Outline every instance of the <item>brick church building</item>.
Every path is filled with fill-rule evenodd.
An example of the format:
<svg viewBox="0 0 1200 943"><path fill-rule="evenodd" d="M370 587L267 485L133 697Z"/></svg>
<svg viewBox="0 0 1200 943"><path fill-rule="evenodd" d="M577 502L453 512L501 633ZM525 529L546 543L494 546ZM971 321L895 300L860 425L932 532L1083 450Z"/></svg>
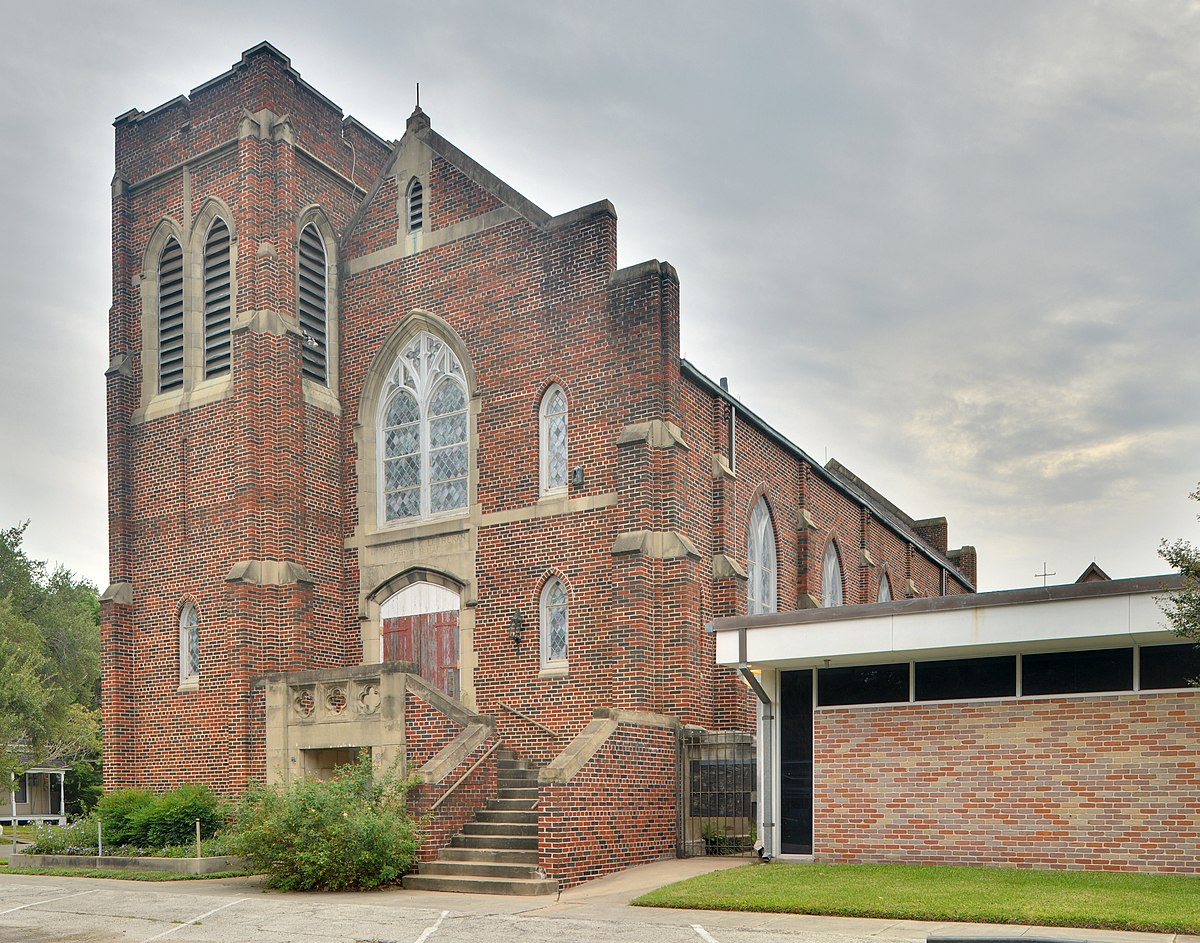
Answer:
<svg viewBox="0 0 1200 943"><path fill-rule="evenodd" d="M252 782L323 773L364 749L421 776L417 801L433 811L425 857L468 834L477 813L516 775L538 800L519 850L562 886L676 851L687 812L677 795L681 733L753 732L755 702L735 669L717 666L707 624L716 617L974 592L974 548L948 549L945 519L914 520L835 461L823 467L679 355L680 276L664 261L617 268L615 208L604 200L553 217L440 136L418 107L398 142L381 139L307 84L279 51L264 43L246 52L231 70L148 112L133 110L117 118L113 208L113 294L107 386L111 585L102 597L105 786L167 787L196 780L233 795Z"/></svg>

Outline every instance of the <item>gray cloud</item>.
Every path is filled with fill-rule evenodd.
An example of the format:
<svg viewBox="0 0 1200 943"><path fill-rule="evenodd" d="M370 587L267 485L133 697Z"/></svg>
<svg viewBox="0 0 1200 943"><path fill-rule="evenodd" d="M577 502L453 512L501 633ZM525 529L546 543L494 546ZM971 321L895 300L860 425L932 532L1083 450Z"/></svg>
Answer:
<svg viewBox="0 0 1200 943"><path fill-rule="evenodd" d="M948 513L954 541L978 545L985 588L1028 583L1043 559L1070 579L1094 557L1114 576L1156 571L1159 537L1197 534L1186 495L1200 476L1197 357L1200 219L1200 19L1193 4L957 3L767 2L732 18L719 3L368 3L339 18L311 0L250 8L219 0L200 21L179 4L64 2L9 12L15 42L0 69L0 177L8 226L0 227L6 367L0 378L0 452L21 458L0 463L0 525L31 516L30 549L106 583L103 416L112 117L132 107L149 109L222 71L261 38L274 42L316 87L386 137L400 135L417 80L436 128L551 213L608 196L621 214L621 264L665 257L681 269L684 353L707 373L730 376L736 392L818 459L834 454L915 515Z"/></svg>

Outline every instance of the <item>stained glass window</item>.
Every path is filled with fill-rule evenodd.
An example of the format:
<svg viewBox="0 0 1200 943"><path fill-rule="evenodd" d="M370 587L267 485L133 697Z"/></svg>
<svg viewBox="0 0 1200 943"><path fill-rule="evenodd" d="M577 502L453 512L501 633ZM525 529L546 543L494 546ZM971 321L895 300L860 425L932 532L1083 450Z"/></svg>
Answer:
<svg viewBox="0 0 1200 943"><path fill-rule="evenodd" d="M551 578L544 587L541 596L540 614L541 632L541 660L543 665L559 664L567 662L568 640L568 610L567 595L562 583L558 578Z"/></svg>
<svg viewBox="0 0 1200 943"><path fill-rule="evenodd" d="M468 500L469 449L468 445L469 407L464 370L448 345L424 331L412 339L399 356L385 384L378 427L381 494L381 523L391 523L424 518L466 509Z"/></svg>
<svg viewBox="0 0 1200 943"><path fill-rule="evenodd" d="M827 607L843 606L843 577L839 553L835 543L831 540L826 549L823 560L822 571L822 606Z"/></svg>
<svg viewBox="0 0 1200 943"><path fill-rule="evenodd" d="M540 435L541 491L545 493L566 489L568 479L568 425L567 400L564 391L556 384L550 387L543 396L540 411Z"/></svg>
<svg viewBox="0 0 1200 943"><path fill-rule="evenodd" d="M199 672L199 625L197 612L193 604L189 603L182 608L179 621L180 657L180 682L188 682L197 680Z"/></svg>
<svg viewBox="0 0 1200 943"><path fill-rule="evenodd" d="M764 497L756 503L751 515L748 536L748 614L753 615L777 611L777 563L775 537L770 511Z"/></svg>

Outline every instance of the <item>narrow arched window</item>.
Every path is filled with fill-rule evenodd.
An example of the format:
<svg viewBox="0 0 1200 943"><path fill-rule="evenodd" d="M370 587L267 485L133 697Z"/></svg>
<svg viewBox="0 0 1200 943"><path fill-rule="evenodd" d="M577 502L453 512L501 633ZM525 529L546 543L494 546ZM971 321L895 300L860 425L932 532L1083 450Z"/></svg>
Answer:
<svg viewBox="0 0 1200 943"><path fill-rule="evenodd" d="M840 556L835 542L831 540L825 551L822 567L822 606L827 607L841 606L844 602L843 595L843 577Z"/></svg>
<svg viewBox="0 0 1200 943"><path fill-rule="evenodd" d="M748 533L747 573L748 577L748 613L752 615L777 611L777 565L775 536L770 512L765 498L760 498L752 511Z"/></svg>
<svg viewBox="0 0 1200 943"><path fill-rule="evenodd" d="M541 493L550 493L566 489L568 478L568 424L567 401L564 391L555 383L548 388L542 398L539 414L540 462Z"/></svg>
<svg viewBox="0 0 1200 943"><path fill-rule="evenodd" d="M159 257L158 274L158 391L165 392L182 387L184 379L184 346L183 253L179 242L173 237L167 240Z"/></svg>
<svg viewBox="0 0 1200 943"><path fill-rule="evenodd" d="M381 487L381 523L394 523L466 510L468 497L468 398L464 370L448 344L424 331L413 338L402 351L384 385L378 423L379 480Z"/></svg>
<svg viewBox="0 0 1200 943"><path fill-rule="evenodd" d="M881 575L881 577L877 600L879 602L886 602L892 600L890 581L886 572Z"/></svg>
<svg viewBox="0 0 1200 943"><path fill-rule="evenodd" d="M540 605L541 665L546 666L561 665L567 662L569 627L567 594L561 580L552 577L544 586L541 594Z"/></svg>
<svg viewBox="0 0 1200 943"><path fill-rule="evenodd" d="M231 361L231 309L232 295L231 240L229 227L218 217L211 225L205 242L204 259L204 379L229 373Z"/></svg>
<svg viewBox="0 0 1200 943"><path fill-rule="evenodd" d="M414 177L409 184L406 196L407 220L407 232L415 232L421 230L423 225L424 215L423 187L420 180Z"/></svg>
<svg viewBox="0 0 1200 943"><path fill-rule="evenodd" d="M303 228L299 239L297 257L298 280L297 287L298 320L302 335L302 373L304 377L321 384L328 384L327 305L327 256L323 240L316 226L311 223Z"/></svg>
<svg viewBox="0 0 1200 943"><path fill-rule="evenodd" d="M188 602L181 611L179 622L179 644L180 678L181 683L193 682L199 679L199 621L195 606Z"/></svg>

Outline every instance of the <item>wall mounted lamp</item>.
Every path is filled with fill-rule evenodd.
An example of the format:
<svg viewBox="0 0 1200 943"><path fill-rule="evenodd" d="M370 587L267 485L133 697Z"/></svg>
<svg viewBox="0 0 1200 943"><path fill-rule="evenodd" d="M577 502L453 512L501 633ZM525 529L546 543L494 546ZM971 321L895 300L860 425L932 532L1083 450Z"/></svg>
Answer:
<svg viewBox="0 0 1200 943"><path fill-rule="evenodd" d="M521 610L514 611L510 619L510 637L514 643L514 647L519 648L524 637L525 618Z"/></svg>

